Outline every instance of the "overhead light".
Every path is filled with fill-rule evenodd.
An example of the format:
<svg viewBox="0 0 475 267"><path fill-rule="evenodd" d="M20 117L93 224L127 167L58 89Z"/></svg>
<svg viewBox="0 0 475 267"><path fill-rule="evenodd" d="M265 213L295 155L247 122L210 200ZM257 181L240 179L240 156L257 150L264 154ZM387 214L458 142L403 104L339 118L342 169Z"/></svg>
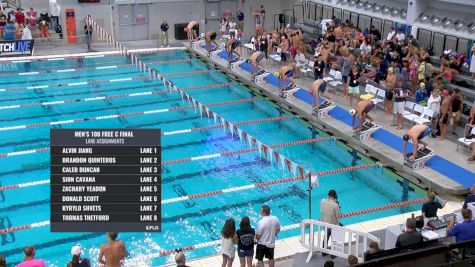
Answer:
<svg viewBox="0 0 475 267"><path fill-rule="evenodd" d="M344 5L349 3L350 0L343 0L342 4Z"/></svg>
<svg viewBox="0 0 475 267"><path fill-rule="evenodd" d="M429 21L429 16L425 14L422 13L420 19L419 18L420 22L424 23L428 23Z"/></svg>
<svg viewBox="0 0 475 267"><path fill-rule="evenodd" d="M467 30L471 33L475 32L475 23L472 21L468 21L466 25L467 25Z"/></svg>
<svg viewBox="0 0 475 267"><path fill-rule="evenodd" d="M389 7L385 6L382 8L382 13L385 14L389 14L391 10L390 9Z"/></svg>
<svg viewBox="0 0 475 267"><path fill-rule="evenodd" d="M365 6L365 10L371 10L373 6L373 3L367 2Z"/></svg>
<svg viewBox="0 0 475 267"><path fill-rule="evenodd" d="M400 17L403 19L406 19L407 17L407 10L405 9L401 9L400 13Z"/></svg>
<svg viewBox="0 0 475 267"><path fill-rule="evenodd" d="M453 20L446 17L444 17L444 19L443 17L441 21L442 23L442 27L447 28L451 27L453 24Z"/></svg>
<svg viewBox="0 0 475 267"><path fill-rule="evenodd" d="M343 1L342 0L338 0L336 4L342 4Z"/></svg>
<svg viewBox="0 0 475 267"><path fill-rule="evenodd" d="M473 33L475 33L475 25L472 25L469 29L468 27L468 32Z"/></svg>
<svg viewBox="0 0 475 267"><path fill-rule="evenodd" d="M390 9L390 11L391 15L395 17L399 15L399 10L398 9L393 7L393 8Z"/></svg>
<svg viewBox="0 0 475 267"><path fill-rule="evenodd" d="M360 1L357 5L357 8L363 8L367 3L368 2L364 2Z"/></svg>
<svg viewBox="0 0 475 267"><path fill-rule="evenodd" d="M359 4L359 0L351 0L349 4L349 6L355 6L358 2Z"/></svg>
<svg viewBox="0 0 475 267"><path fill-rule="evenodd" d="M376 12L380 11L381 10L381 6L377 4L376 3L373 7L373 11Z"/></svg>
<svg viewBox="0 0 475 267"><path fill-rule="evenodd" d="M432 16L431 19L431 24L434 25L440 25L441 23L441 18L436 16Z"/></svg>
<svg viewBox="0 0 475 267"><path fill-rule="evenodd" d="M465 25L465 24L462 20L458 19L457 19L453 22L455 30L460 31L462 31Z"/></svg>

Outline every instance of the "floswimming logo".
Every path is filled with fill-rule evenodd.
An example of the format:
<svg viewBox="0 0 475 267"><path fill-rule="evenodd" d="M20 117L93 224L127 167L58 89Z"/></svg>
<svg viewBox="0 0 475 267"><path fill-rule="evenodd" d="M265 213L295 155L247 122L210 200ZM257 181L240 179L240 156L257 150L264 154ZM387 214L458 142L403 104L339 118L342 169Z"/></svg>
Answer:
<svg viewBox="0 0 475 267"><path fill-rule="evenodd" d="M34 42L33 40L17 40L13 41L4 41L0 42L0 56L10 56L27 55L31 55L33 50Z"/></svg>

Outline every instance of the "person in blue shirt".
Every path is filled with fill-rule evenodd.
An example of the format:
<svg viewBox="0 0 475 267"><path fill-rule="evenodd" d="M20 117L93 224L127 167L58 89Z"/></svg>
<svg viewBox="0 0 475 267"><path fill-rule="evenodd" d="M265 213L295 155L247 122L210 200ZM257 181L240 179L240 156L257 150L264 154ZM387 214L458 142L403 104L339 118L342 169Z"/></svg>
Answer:
<svg viewBox="0 0 475 267"><path fill-rule="evenodd" d="M460 223L454 225L454 220L449 221L448 224L447 230L448 236L454 236L456 240L456 242L461 242L469 240L475 239L475 222L472 218L472 211L469 209L462 209L462 211L461 211L464 221Z"/></svg>
<svg viewBox="0 0 475 267"><path fill-rule="evenodd" d="M425 100L427 96L425 88L425 83L421 82L419 87L416 91L415 102L418 103Z"/></svg>
<svg viewBox="0 0 475 267"><path fill-rule="evenodd" d="M14 40L15 38L16 27L15 27L13 22L12 21L8 21L8 23L5 27L4 25L4 40Z"/></svg>
<svg viewBox="0 0 475 267"><path fill-rule="evenodd" d="M471 188L471 190L469 194L465 197L465 202L464 200L463 208L466 209L467 207L467 203L470 203L475 202L475 184L473 184Z"/></svg>

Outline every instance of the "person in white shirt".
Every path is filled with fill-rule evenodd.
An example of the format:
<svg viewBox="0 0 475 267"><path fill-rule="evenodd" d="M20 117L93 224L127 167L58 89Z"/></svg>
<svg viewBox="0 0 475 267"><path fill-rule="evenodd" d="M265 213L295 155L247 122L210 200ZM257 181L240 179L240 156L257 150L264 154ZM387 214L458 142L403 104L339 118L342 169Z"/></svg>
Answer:
<svg viewBox="0 0 475 267"><path fill-rule="evenodd" d="M236 234L235 227L235 223L234 219L227 219L221 231L222 238L221 241L221 251L223 259L222 265L220 266L225 267L231 267L234 259L235 257L234 238L235 232Z"/></svg>
<svg viewBox="0 0 475 267"><path fill-rule="evenodd" d="M440 112L441 98L439 89L435 89L433 90L432 90L431 94L427 102L427 107L430 109L434 111L434 112L431 129L432 129L432 133L435 133L436 130L437 122Z"/></svg>
<svg viewBox="0 0 475 267"><path fill-rule="evenodd" d="M303 68L305 68L307 60L305 57L304 53L299 50L298 51L295 57L296 65L296 73L295 78L299 78L298 77L300 74L300 70Z"/></svg>
<svg viewBox="0 0 475 267"><path fill-rule="evenodd" d="M403 45L405 41L406 37L402 30L403 29L398 29L398 33L396 34L396 38L398 42L399 45Z"/></svg>
<svg viewBox="0 0 475 267"><path fill-rule="evenodd" d="M32 36L31 32L28 25L25 25L24 29L23 30L21 39L24 40L29 40L33 39Z"/></svg>
<svg viewBox="0 0 475 267"><path fill-rule="evenodd" d="M340 206L339 206L337 194L335 190L331 189L328 193L328 198L326 199L322 199L320 203L320 218L323 222L335 225L339 225L339 221L338 221L341 217ZM327 248L329 247L328 242L328 240L331 235L331 229L327 228Z"/></svg>
<svg viewBox="0 0 475 267"><path fill-rule="evenodd" d="M391 27L389 32L386 38L386 42L389 42L390 43L394 37L396 33L394 29L394 27Z"/></svg>
<svg viewBox="0 0 475 267"><path fill-rule="evenodd" d="M256 258L258 261L257 267L264 267L263 259L265 256L268 260L269 267L274 267L274 255L275 241L276 237L280 231L280 223L278 219L274 216L270 215L270 208L268 205L262 205L261 210L262 219L258 223L256 234L257 243L256 250Z"/></svg>
<svg viewBox="0 0 475 267"><path fill-rule="evenodd" d="M235 23L232 19L228 22L229 32L230 38L235 38L236 36L236 25L237 27L236 21Z"/></svg>

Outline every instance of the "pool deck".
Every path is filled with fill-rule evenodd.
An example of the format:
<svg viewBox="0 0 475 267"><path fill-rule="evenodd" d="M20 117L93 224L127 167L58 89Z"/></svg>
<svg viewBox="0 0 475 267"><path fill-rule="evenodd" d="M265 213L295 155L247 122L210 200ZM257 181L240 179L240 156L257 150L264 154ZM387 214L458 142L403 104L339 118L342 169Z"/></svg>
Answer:
<svg viewBox="0 0 475 267"><path fill-rule="evenodd" d="M296 97L290 97L286 99L278 96L277 90L273 85L266 83L259 85L255 83L251 82L250 74L244 70L232 70L227 67L227 61L221 58L211 59L207 56L207 51L201 48L191 50L202 59L236 78L236 79L269 98L271 101L275 102L301 117L310 123L330 133L340 140L348 144L367 156L375 158L384 166L392 168L395 172L423 188L430 188L437 191L442 194L449 194L460 195L468 192L468 188L431 168L425 168L415 171L404 165L402 154L386 144L373 139L363 143L352 137L353 130L349 125L335 118L329 116L321 120L316 118L311 113L311 105ZM465 148L461 148L457 153L456 148L456 143L448 139L441 141L431 138L426 138L429 144L428 147L432 149L434 153L448 160L475 174L475 164L467 162L468 153ZM382 128L398 136L402 136L410 128L406 122L405 129L399 130L392 126L392 116L386 116L380 108L375 112L370 112L376 123ZM332 92L331 96L334 103L340 107L349 110L348 101L333 93ZM299 87L304 88L310 87L314 80L308 77L304 77L295 80ZM268 72L273 73L278 70L277 66L271 63L271 58L265 68Z"/></svg>

